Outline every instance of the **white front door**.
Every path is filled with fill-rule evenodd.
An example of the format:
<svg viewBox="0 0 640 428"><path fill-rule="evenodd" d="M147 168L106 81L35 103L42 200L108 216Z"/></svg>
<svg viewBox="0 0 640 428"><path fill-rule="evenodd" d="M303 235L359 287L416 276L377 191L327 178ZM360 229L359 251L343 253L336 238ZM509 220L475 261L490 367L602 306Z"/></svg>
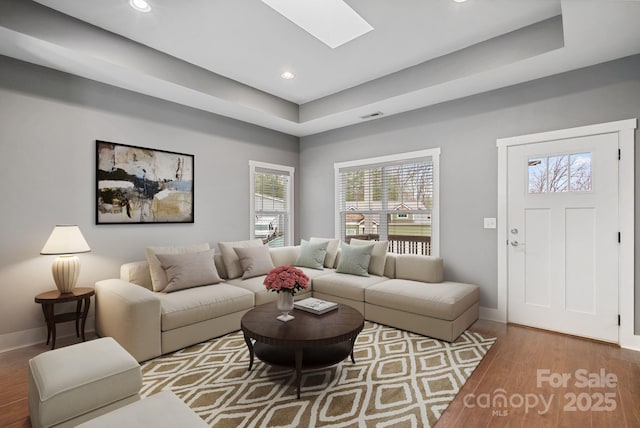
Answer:
<svg viewBox="0 0 640 428"><path fill-rule="evenodd" d="M618 296L619 254L618 233L619 229L618 208L618 133L605 134L511 146L507 153L508 179L508 321L521 324L611 342L618 342Z"/></svg>

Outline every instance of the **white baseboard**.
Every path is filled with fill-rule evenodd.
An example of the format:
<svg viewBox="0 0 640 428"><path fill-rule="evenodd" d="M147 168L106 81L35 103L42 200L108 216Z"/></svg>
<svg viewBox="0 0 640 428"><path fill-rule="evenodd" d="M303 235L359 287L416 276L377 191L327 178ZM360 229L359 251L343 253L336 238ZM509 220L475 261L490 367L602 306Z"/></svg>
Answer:
<svg viewBox="0 0 640 428"><path fill-rule="evenodd" d="M479 306L479 318L486 320L499 322L506 323L506 321L499 310L494 308L490 308Z"/></svg>
<svg viewBox="0 0 640 428"><path fill-rule="evenodd" d="M502 323L506 323L506 321L499 310L494 308L489 308L480 306L479 309L479 318L485 320L494 321ZM623 348L640 352L640 335L622 335L619 345Z"/></svg>
<svg viewBox="0 0 640 428"><path fill-rule="evenodd" d="M42 327L36 328L0 335L0 353L22 348L46 342L47 334L46 326ZM56 325L57 334L56 335L56 340L72 336L75 336L75 327L74 322ZM88 317L86 323L87 327L95 325L93 317ZM95 330L86 328L85 334L92 332Z"/></svg>
<svg viewBox="0 0 640 428"><path fill-rule="evenodd" d="M630 334L621 334L620 341L619 345L623 348L636 351L640 351L640 335Z"/></svg>
<svg viewBox="0 0 640 428"><path fill-rule="evenodd" d="M625 344L627 343L619 345L622 347L620 348L622 348L634 351L640 352L640 346L634 345L636 344Z"/></svg>

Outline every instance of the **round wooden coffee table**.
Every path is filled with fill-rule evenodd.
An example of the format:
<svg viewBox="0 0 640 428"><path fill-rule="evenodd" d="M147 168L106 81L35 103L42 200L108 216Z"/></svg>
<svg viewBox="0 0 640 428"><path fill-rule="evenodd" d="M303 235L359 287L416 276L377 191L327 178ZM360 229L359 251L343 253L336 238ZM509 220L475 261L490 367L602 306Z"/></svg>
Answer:
<svg viewBox="0 0 640 428"><path fill-rule="evenodd" d="M241 320L241 327L250 355L249 371L253 367L254 355L267 364L295 368L296 376L297 397L300 398L301 374L303 369L321 368L337 364L349 356L354 364L353 348L357 337L364 327L364 317L360 312L348 306L340 304L337 309L322 315L317 315L296 309L291 313L296 318L286 323L275 318L281 313L273 302L258 306L246 313Z"/></svg>

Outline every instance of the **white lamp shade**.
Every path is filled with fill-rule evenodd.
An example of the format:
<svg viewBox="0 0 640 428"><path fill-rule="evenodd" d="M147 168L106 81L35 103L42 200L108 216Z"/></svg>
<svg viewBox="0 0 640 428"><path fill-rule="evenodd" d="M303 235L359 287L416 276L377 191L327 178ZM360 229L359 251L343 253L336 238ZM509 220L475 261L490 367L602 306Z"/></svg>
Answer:
<svg viewBox="0 0 640 428"><path fill-rule="evenodd" d="M63 255L87 252L91 251L78 226L74 225L56 225L41 251L40 254L45 255Z"/></svg>

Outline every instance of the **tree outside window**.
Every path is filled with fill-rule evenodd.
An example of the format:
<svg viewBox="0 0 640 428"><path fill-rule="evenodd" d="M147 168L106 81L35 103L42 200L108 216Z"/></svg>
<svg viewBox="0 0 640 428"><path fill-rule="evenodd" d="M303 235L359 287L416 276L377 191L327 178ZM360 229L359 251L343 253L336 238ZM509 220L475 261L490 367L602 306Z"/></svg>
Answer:
<svg viewBox="0 0 640 428"><path fill-rule="evenodd" d="M348 242L352 238L375 240L388 240L390 244L389 251L401 253L410 253L431 254L432 220L432 211L434 206L433 163L431 157L409 158L405 160L343 168L337 167L338 176L340 237Z"/></svg>

